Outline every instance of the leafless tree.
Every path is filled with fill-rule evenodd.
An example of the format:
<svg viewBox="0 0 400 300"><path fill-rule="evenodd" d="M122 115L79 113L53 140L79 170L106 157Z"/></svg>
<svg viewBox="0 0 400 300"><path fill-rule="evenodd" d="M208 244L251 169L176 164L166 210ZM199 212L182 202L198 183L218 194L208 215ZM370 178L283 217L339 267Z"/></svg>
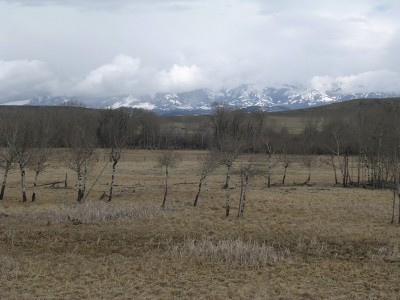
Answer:
<svg viewBox="0 0 400 300"><path fill-rule="evenodd" d="M291 163L290 158L287 152L287 148L283 148L282 151L281 155L281 159L280 159L283 169L282 182L282 186L283 184L284 186L287 175L287 170Z"/></svg>
<svg viewBox="0 0 400 300"><path fill-rule="evenodd" d="M308 119L305 125L305 128L302 134L303 142L303 154L301 158L303 165L307 167L308 172L308 176L303 185L305 185L309 183L311 179L311 170L314 163L314 144L316 136L318 131L317 129L318 125L316 121L311 119Z"/></svg>
<svg viewBox="0 0 400 300"><path fill-rule="evenodd" d="M19 166L21 178L22 199L23 203L27 201L26 190L26 167L30 162L33 152L33 139L32 124L26 122L20 123L16 122L14 129L15 139L15 143L13 143L13 149L14 155Z"/></svg>
<svg viewBox="0 0 400 300"><path fill-rule="evenodd" d="M50 128L42 125L36 133L35 141L34 143L35 147L33 150L31 161L31 166L35 174L31 200L34 202L36 198L36 190L38 183L38 178L40 173L49 165L48 162L49 159L53 154L51 142L52 138L52 134Z"/></svg>
<svg viewBox="0 0 400 300"><path fill-rule="evenodd" d="M241 164L240 171L241 188L240 195L238 210L237 217L243 217L246 203L248 187L249 179L254 176L262 173L260 166L256 164L256 160L254 154L249 158L250 159L246 162Z"/></svg>
<svg viewBox="0 0 400 300"><path fill-rule="evenodd" d="M396 160L393 163L392 167L393 167L394 178L393 191L393 202L392 217L391 222L393 225L395 217L396 197L396 195L399 200L399 208L398 223L400 223L400 176L400 171L399 162L396 156Z"/></svg>
<svg viewBox="0 0 400 300"><path fill-rule="evenodd" d="M166 203L168 191L168 187L169 171L170 168L174 168L177 164L179 160L180 156L172 151L165 151L158 155L157 159L158 163L157 166L164 169L165 167L165 188L163 202L161 207L164 209L166 208Z"/></svg>
<svg viewBox="0 0 400 300"><path fill-rule="evenodd" d="M103 118L108 125L107 135L109 136L110 149L110 159L112 163L112 173L108 201L111 201L113 196L114 181L115 179L116 167L118 163L121 158L122 150L126 147L127 139L127 126L129 118L129 114L122 110L105 110Z"/></svg>
<svg viewBox="0 0 400 300"><path fill-rule="evenodd" d="M16 160L14 149L15 140L16 136L14 131L9 132L8 128L7 123L3 122L0 129L1 133L2 142L4 143L5 147L0 147L0 168L4 170L3 180L2 182L0 194L0 200L3 200L5 193L6 184L7 180L8 174Z"/></svg>
<svg viewBox="0 0 400 300"><path fill-rule="evenodd" d="M196 195L193 206L197 206L203 182L207 177L218 165L218 153L214 152L211 152L207 154L208 155L198 157L198 160L200 168L200 175L197 194Z"/></svg>
<svg viewBox="0 0 400 300"><path fill-rule="evenodd" d="M220 140L219 146L220 154L220 163L226 167L226 179L224 187L226 189L226 193L225 197L226 199L225 203L226 215L228 218L230 211L230 181L232 172L232 168L235 161L240 154L243 149L243 145L242 141L230 138L225 138L227 139Z"/></svg>
<svg viewBox="0 0 400 300"><path fill-rule="evenodd" d="M292 160L290 155L289 154L294 150L290 148L290 137L288 129L286 127L282 127L280 131L276 146L278 150L277 151L279 158L278 160L283 169L282 181L281 182L283 186L286 183L287 171L290 165Z"/></svg>
<svg viewBox="0 0 400 300"><path fill-rule="evenodd" d="M271 140L267 137L264 137L262 141L261 140L259 149L260 147L261 152L265 155L266 159L266 172L263 174L266 174L267 180L267 186L269 189L271 185L271 181L272 171L276 165L276 162L273 156L274 152L274 149L273 149Z"/></svg>
<svg viewBox="0 0 400 300"><path fill-rule="evenodd" d="M69 147L67 151L66 161L66 165L76 173L78 181L78 187L77 202L81 202L85 194L86 186L86 182L89 170L89 168L94 162L93 156L95 148L95 138L93 132L89 131L86 127L82 126L76 125L75 130L71 134L68 141Z"/></svg>
<svg viewBox="0 0 400 300"><path fill-rule="evenodd" d="M226 139L229 134L229 126L231 121L230 118L230 108L226 105L221 105L217 103L215 104L214 105L214 112L210 117L211 124L213 129L213 135L215 140L217 141L221 140Z"/></svg>

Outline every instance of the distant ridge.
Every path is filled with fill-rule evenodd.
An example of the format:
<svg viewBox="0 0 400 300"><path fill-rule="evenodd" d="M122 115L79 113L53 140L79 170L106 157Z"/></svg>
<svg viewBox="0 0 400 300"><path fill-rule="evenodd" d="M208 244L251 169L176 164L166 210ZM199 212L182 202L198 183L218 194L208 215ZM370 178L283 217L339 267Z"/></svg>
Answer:
<svg viewBox="0 0 400 300"><path fill-rule="evenodd" d="M221 89L217 91L213 91L208 89L200 89L187 92L177 93L158 93L153 96L148 96L136 97L132 95L120 95L105 97L97 97L37 96L27 99L0 99L0 104L5 105L55 106L56 105L62 105L69 102L82 103L91 108L117 108L121 107L138 108L149 110L161 115L178 115L209 114L212 110L215 103L223 104L235 108L242 108L248 111L260 109L264 111L282 111L319 106L356 99L371 99L392 98L400 95L377 92L346 94L339 91L323 92L312 89L306 89L302 86L286 85L279 87L273 87L257 88L252 85L242 85L233 89Z"/></svg>

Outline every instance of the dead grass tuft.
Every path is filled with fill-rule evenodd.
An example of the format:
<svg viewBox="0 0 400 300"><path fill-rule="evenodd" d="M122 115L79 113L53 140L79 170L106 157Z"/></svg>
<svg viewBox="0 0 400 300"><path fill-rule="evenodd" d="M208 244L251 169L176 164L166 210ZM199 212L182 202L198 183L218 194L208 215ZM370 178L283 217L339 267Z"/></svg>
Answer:
<svg viewBox="0 0 400 300"><path fill-rule="evenodd" d="M20 274L21 276L20 264L16 260L11 257L6 255L0 254L0 280L2 281L11 280L17 278Z"/></svg>
<svg viewBox="0 0 400 300"><path fill-rule="evenodd" d="M294 260L294 257L289 248L279 249L265 243L258 243L254 241L245 242L240 238L232 240L224 240L214 241L204 238L198 240L191 238L185 240L182 244L173 246L170 248L170 252L175 256L183 258L192 257L203 258L212 262L225 264L231 267L241 266L252 267L263 266L279 262L290 262Z"/></svg>
<svg viewBox="0 0 400 300"><path fill-rule="evenodd" d="M24 212L17 212L11 213L11 217L28 218L36 220L42 220L55 223L71 222L76 225L83 224L92 224L114 220L141 220L152 219L162 214L163 212L159 207L153 206L142 206L124 203L124 204L97 202L88 202L84 203L65 203L60 206L52 206L38 211Z"/></svg>
<svg viewBox="0 0 400 300"><path fill-rule="evenodd" d="M400 250L398 245L395 245L391 246L382 246L378 248L378 249L374 251L370 251L369 254L371 261L376 262L400 262Z"/></svg>

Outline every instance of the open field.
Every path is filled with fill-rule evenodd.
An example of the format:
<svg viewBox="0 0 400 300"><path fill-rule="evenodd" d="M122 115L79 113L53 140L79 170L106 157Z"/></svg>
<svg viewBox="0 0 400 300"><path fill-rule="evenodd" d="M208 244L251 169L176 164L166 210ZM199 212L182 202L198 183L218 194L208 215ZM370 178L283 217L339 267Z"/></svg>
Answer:
<svg viewBox="0 0 400 300"><path fill-rule="evenodd" d="M160 209L164 191L164 172L155 166L157 151L132 151L125 152L117 167L115 197L111 203L99 199L103 192L108 193L112 167L108 165L84 203L76 204L76 181L71 171L54 162L40 177L41 183L63 180L67 171L70 188L44 186L39 188L36 202L21 203L18 169L13 170L7 186L5 199L0 202L0 299L46 298L139 299L147 298L264 299L400 299L400 227L391 223L392 193L387 191L334 187L331 168L316 158L310 186L299 186L307 178L307 170L298 163L292 163L288 170L287 186L275 185L269 189L265 187L265 177L251 178L244 219L235 218L240 190L238 176L233 175L232 204L231 217L225 218L224 168L220 168L210 175L203 188L198 207L192 206L197 189L197 156L203 152L187 151L180 152L182 160L176 168L170 170L170 186L166 211ZM89 188L105 165L105 154L99 153L99 161L89 177ZM282 166L276 165L272 183L281 181ZM28 186L32 185L33 173L28 172Z"/></svg>

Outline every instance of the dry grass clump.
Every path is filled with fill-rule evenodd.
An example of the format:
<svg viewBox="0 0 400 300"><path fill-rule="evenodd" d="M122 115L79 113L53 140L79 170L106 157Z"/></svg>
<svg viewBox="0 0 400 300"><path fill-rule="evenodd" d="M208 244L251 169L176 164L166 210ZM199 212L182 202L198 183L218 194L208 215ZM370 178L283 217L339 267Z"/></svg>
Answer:
<svg viewBox="0 0 400 300"><path fill-rule="evenodd" d="M9 256L0 253L0 281L12 280L12 279L16 278L21 274L20 265L16 260Z"/></svg>
<svg viewBox="0 0 400 300"><path fill-rule="evenodd" d="M303 238L299 238L296 246L296 250L300 252L304 252L308 254L319 256L324 254L329 251L326 243L320 241L314 236L308 241Z"/></svg>
<svg viewBox="0 0 400 300"><path fill-rule="evenodd" d="M273 246L269 245L264 242L260 244L254 241L244 241L240 238L232 240L224 240L214 241L204 238L198 240L191 238L187 238L182 244L173 246L169 249L173 255L183 258L186 257L192 257L203 258L212 262L225 264L231 267L243 266L250 267L264 266L279 262L289 262L293 261L294 257L289 248L278 249Z"/></svg>
<svg viewBox="0 0 400 300"><path fill-rule="evenodd" d="M11 213L10 216L21 218L28 218L36 220L42 220L54 223L61 223L69 221L76 225L83 224L91 224L114 220L139 220L152 219L162 214L163 212L159 207L153 206L142 206L125 203L121 204L114 203L94 202L87 202L85 203L65 203L62 205L56 206L52 206L36 211L28 211Z"/></svg>
<svg viewBox="0 0 400 300"><path fill-rule="evenodd" d="M398 245L395 245L391 246L383 246L374 251L370 251L369 254L371 261L376 262L400 262L400 250Z"/></svg>

